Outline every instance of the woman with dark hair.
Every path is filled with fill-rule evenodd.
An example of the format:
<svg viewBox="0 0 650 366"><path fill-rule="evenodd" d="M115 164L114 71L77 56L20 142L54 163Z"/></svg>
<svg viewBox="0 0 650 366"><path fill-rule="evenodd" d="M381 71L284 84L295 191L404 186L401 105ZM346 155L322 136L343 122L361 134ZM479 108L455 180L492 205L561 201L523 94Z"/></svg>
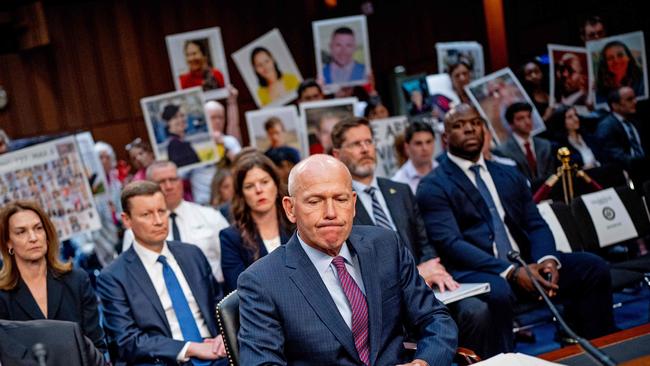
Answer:
<svg viewBox="0 0 650 366"><path fill-rule="evenodd" d="M297 89L300 83L298 79L295 75L288 73L283 73L279 68L278 64L269 50L263 47L255 47L251 53L251 63L257 77L259 86L257 92L258 97L262 106L264 106L285 95Z"/></svg>
<svg viewBox="0 0 650 366"><path fill-rule="evenodd" d="M543 114L542 117L545 121L551 116L553 109L549 107L550 98L546 86L548 85L548 81L543 72L541 64L535 60L529 60L522 65L519 71L520 76L524 88L530 97L536 109Z"/></svg>
<svg viewBox="0 0 650 366"><path fill-rule="evenodd" d="M635 91L635 95L639 96L645 94L643 79L643 73L635 58L625 43L616 40L607 43L600 53L596 83L596 103L605 103L610 92L624 86L629 86Z"/></svg>
<svg viewBox="0 0 650 366"><path fill-rule="evenodd" d="M270 159L260 152L255 151L239 156L234 163L233 172L235 193L231 202L231 208L234 224L220 233L221 251L221 263L225 281L225 294L236 289L238 276L251 264L286 242L289 238L294 228L285 215L282 205L282 197L286 195L286 190L275 167Z"/></svg>
<svg viewBox="0 0 650 366"><path fill-rule="evenodd" d="M202 86L204 91L222 88L225 86L223 74L217 69L212 67L209 57L209 52L207 44L208 39L198 39L185 42L184 51L189 72L179 76L182 89L198 86Z"/></svg>
<svg viewBox="0 0 650 366"><path fill-rule="evenodd" d="M454 92L458 95L461 103L470 103L470 100L465 91L464 87L469 84L471 80L472 68L469 63L461 60L453 64L448 66L448 73L450 76Z"/></svg>
<svg viewBox="0 0 650 366"><path fill-rule="evenodd" d="M562 107L555 111L549 121L549 126L552 132L555 132L555 139L560 145L568 148L571 152L571 161L575 163L582 169L587 169L601 165L596 159L596 153L597 143L594 137L584 132L581 128L580 123L580 119L574 107Z"/></svg>
<svg viewBox="0 0 650 366"><path fill-rule="evenodd" d="M99 317L96 297L87 274L83 270L73 269L71 263L62 263L59 259L59 243L54 225L46 214L36 203L28 201L14 201L4 206L0 212L0 249L3 265L0 271L0 319L25 321L39 319L50 319L77 322L85 335L91 339L99 351L106 351L103 329L99 326Z"/></svg>
<svg viewBox="0 0 650 366"><path fill-rule="evenodd" d="M190 143L184 140L185 132L187 125L185 114L180 106L173 104L167 104L160 117L166 122L167 131L169 138L167 149L169 160L174 162L179 168L183 166L200 162L198 155Z"/></svg>

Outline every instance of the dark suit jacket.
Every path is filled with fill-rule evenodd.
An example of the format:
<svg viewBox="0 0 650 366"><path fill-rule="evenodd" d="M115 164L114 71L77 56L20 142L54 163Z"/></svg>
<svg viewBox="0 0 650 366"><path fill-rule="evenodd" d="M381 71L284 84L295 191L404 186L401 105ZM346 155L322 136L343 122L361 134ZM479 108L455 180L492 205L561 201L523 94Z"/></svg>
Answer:
<svg viewBox="0 0 650 366"><path fill-rule="evenodd" d="M103 331L99 324L99 316L96 296L86 272L78 269L73 270L57 278L49 270L47 275L48 319L75 322L79 324L84 334L93 341L96 347L102 351L107 350ZM29 320L46 319L26 284L20 279L17 287L9 291L0 291L0 319L25 321Z"/></svg>
<svg viewBox="0 0 650 366"><path fill-rule="evenodd" d="M176 358L186 342L173 339L165 313L158 296L146 270L132 246L102 271L97 281L98 292L104 307L105 322L108 335L116 342L119 353L119 364L140 365L158 363L176 364ZM215 313L216 305L219 300L220 291L209 264L201 250L194 245L169 240L167 244L189 285L212 336L218 336L218 331Z"/></svg>
<svg viewBox="0 0 650 366"><path fill-rule="evenodd" d="M74 322L52 320L8 321L0 320L0 363L4 366L15 366L38 365L32 351L32 346L37 343L42 343L47 353L46 364L52 366L100 366L105 364L102 354L95 348L90 340L82 335L79 325Z"/></svg>
<svg viewBox="0 0 650 366"><path fill-rule="evenodd" d="M254 262L254 254L243 247L241 232L233 225L223 230L219 234L221 246L221 266L224 277L224 295L229 293L237 288L237 280L240 274ZM257 241L259 252L259 258L266 256L268 252L261 238L259 236ZM291 234L280 229L280 237L282 245L289 240Z"/></svg>
<svg viewBox="0 0 650 366"><path fill-rule="evenodd" d="M518 168L527 179L531 182L535 180L545 180L555 172L555 158L552 144L547 140L535 137L533 137L534 151L536 159L536 176L533 180L532 173L525 155L520 147L514 137L511 136L507 141L499 146L495 152L505 157L513 159L516 163Z"/></svg>
<svg viewBox="0 0 650 366"><path fill-rule="evenodd" d="M351 331L345 323L320 276L294 234L287 244L254 263L239 277L238 286L241 328L239 334L241 365L361 365ZM354 226L347 242L350 249L358 257L368 305L370 357L370 365L394 365L406 361L402 344L404 337L403 324L418 331L419 340L415 358L423 359L431 365L449 365L455 352L457 329L446 308L438 301L419 275L412 256L392 230L371 226Z"/></svg>
<svg viewBox="0 0 650 366"><path fill-rule="evenodd" d="M599 124L596 133L596 137L601 145L600 152L598 159L601 163L606 164L610 163L622 165L624 168L629 169L635 159L631 157L631 145L627 134L621 123L613 114L608 114ZM635 126L638 132L638 127Z"/></svg>
<svg viewBox="0 0 650 366"><path fill-rule="evenodd" d="M454 276L460 271L469 270L499 274L508 268L512 263L495 257L493 253L494 232L491 216L487 205L477 189L462 170L445 155L439 167L422 179L418 187L416 198L423 216L429 238L433 241L448 269ZM486 161L486 165L497 189L505 214L505 223L525 259L536 261L545 256L556 254L553 236L532 199L531 194L524 177L511 167Z"/></svg>
<svg viewBox="0 0 650 366"><path fill-rule="evenodd" d="M560 147L566 147L570 150L571 154L571 162L576 164L580 167L583 167L584 163L582 156L578 150L569 142L568 138L565 134L557 138L556 144ZM583 132L579 133L583 139L585 143L591 150L597 160L601 155L599 151L599 143L593 135Z"/></svg>
<svg viewBox="0 0 650 366"><path fill-rule="evenodd" d="M416 260L416 263L420 263L436 257L438 257L433 245L429 242L424 224L413 194L408 185L383 178L377 178L377 183L387 205L396 228L402 242L408 246ZM354 220L354 225L374 225L372 219L359 198L357 198L356 205L356 214Z"/></svg>

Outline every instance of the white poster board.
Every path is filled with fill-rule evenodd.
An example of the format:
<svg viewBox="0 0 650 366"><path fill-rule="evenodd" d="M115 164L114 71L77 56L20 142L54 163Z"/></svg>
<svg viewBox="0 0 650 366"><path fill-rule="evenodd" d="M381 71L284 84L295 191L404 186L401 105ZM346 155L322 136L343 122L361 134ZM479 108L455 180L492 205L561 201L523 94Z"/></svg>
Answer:
<svg viewBox="0 0 650 366"><path fill-rule="evenodd" d="M0 155L0 203L4 205L15 200L25 200L36 201L48 215L56 228L59 240L65 240L75 235L101 228L100 221L80 156L74 136L69 136Z"/></svg>
<svg viewBox="0 0 650 366"><path fill-rule="evenodd" d="M634 225L628 212L614 188L611 188L580 196L589 212L597 234L600 247L605 247L609 245L637 237L638 234Z"/></svg>
<svg viewBox="0 0 650 366"><path fill-rule="evenodd" d="M376 150L377 162L375 174L380 177L391 178L399 168L394 146L395 137L400 134L404 133L409 123L406 116L400 116L384 119L371 120L370 124L374 134L374 139Z"/></svg>
<svg viewBox="0 0 650 366"><path fill-rule="evenodd" d="M537 205L538 211L549 227L552 233L555 243L556 250L566 253L571 253L572 251L570 244L560 223L552 209L549 203L544 202Z"/></svg>

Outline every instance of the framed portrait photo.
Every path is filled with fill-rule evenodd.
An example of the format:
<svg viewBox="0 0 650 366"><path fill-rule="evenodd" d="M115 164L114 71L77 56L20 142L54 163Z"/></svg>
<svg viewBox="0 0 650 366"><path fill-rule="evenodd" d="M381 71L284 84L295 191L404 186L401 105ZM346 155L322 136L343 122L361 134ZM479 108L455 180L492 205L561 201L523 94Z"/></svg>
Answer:
<svg viewBox="0 0 650 366"><path fill-rule="evenodd" d="M438 73L447 73L450 66L460 62L466 63L470 68L471 76L471 80L475 80L484 76L485 72L483 49L482 45L480 43L473 41L466 42L454 42L436 43L435 45L438 63Z"/></svg>
<svg viewBox="0 0 650 366"><path fill-rule="evenodd" d="M299 160L309 156L309 149L307 137L306 127L302 119L299 118L296 106L290 104L290 106L266 108L259 110L246 112L246 119L251 145L264 152L274 148L283 149L291 156L297 155Z"/></svg>
<svg viewBox="0 0 650 366"><path fill-rule="evenodd" d="M607 97L610 92L623 86L627 86L633 89L638 100L648 99L648 83L647 60L644 37L644 33L640 31L631 33L623 34L592 41L586 43L589 61L589 75L594 84L592 88L593 98L596 108L607 108Z"/></svg>
<svg viewBox="0 0 650 366"><path fill-rule="evenodd" d="M322 79L327 89L332 90L341 87L366 84L368 80L368 74L371 70L370 55L366 16L352 16L340 18L316 21L312 23L317 73Z"/></svg>
<svg viewBox="0 0 650 366"><path fill-rule="evenodd" d="M535 135L547 129L540 115L519 81L510 68L505 68L476 80L465 86L465 91L474 105L479 111L482 117L487 121L495 139L499 144L505 142L509 137L511 130L509 125L505 118L505 111L512 104L516 102L525 102L531 105L532 109L533 128L530 135Z"/></svg>
<svg viewBox="0 0 650 366"><path fill-rule="evenodd" d="M550 106L558 103L568 106L585 106L590 102L589 97L589 87L591 84L588 69L589 69L587 51L585 48L574 47L552 44L548 45L549 60L550 98Z"/></svg>
<svg viewBox="0 0 650 366"><path fill-rule="evenodd" d="M332 150L331 132L335 124L345 118L354 116L355 106L358 100L354 98L343 98L328 100L301 103L299 106L301 119L306 127L308 136L309 151L309 155L324 153L328 153Z"/></svg>
<svg viewBox="0 0 650 366"><path fill-rule="evenodd" d="M212 137L212 129L204 113L204 97L200 86L190 89L144 98L140 101L144 116L145 122L156 160L170 160L178 166L179 172L183 173L197 167L215 163L219 159L215 142Z"/></svg>
<svg viewBox="0 0 650 366"><path fill-rule="evenodd" d="M245 83L258 107L280 106L289 103L297 97L297 90L303 79L295 62L279 30L273 29L267 33L232 54L233 59Z"/></svg>
<svg viewBox="0 0 650 366"><path fill-rule="evenodd" d="M220 29L217 27L166 36L166 43L176 90L181 90L196 87L201 87L205 94L206 99L222 99L227 97L228 93L227 86L230 82Z"/></svg>

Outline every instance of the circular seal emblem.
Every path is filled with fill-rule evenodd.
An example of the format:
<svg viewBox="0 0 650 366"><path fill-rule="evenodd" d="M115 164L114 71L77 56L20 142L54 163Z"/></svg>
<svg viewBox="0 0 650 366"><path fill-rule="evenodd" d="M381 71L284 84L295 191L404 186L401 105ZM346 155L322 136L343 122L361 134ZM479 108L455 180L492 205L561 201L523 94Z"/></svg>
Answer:
<svg viewBox="0 0 650 366"><path fill-rule="evenodd" d="M614 210L612 208L605 206L602 211L603 216L605 219L610 221L614 219L616 215Z"/></svg>

